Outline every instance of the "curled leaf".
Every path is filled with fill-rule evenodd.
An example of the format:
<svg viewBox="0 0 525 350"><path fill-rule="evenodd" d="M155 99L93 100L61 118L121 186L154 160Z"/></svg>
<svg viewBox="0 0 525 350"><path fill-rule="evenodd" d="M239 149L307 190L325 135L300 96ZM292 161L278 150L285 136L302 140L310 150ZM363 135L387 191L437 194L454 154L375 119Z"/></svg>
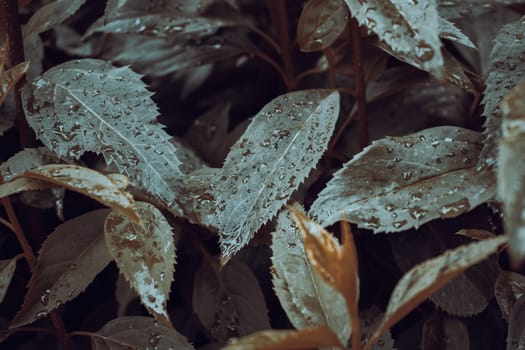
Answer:
<svg viewBox="0 0 525 350"><path fill-rule="evenodd" d="M350 336L350 325L346 303L341 293L327 283L316 273L311 261L307 257L302 235L293 220L292 213L288 210L282 210L279 216L276 230L272 235L272 280L275 292L283 308L294 327L298 329L316 326L327 326L337 335L342 344L346 344ZM299 206L294 206L294 210L302 210Z"/></svg>
<svg viewBox="0 0 525 350"><path fill-rule="evenodd" d="M109 209L100 209L83 214L60 225L48 236L39 252L36 267L32 273L27 292L22 307L11 323L10 328L16 328L33 322L48 315L50 311L78 296L109 263L111 259L104 240L103 231L104 220L109 212Z"/></svg>
<svg viewBox="0 0 525 350"><path fill-rule="evenodd" d="M153 315L165 324L170 325L169 317L166 308L174 272L175 258L175 249L173 235L171 227L161 212L154 206L145 202L137 202L136 206L142 225L137 224L114 210L109 214L104 225L104 230L107 244L111 255L117 264L120 271L131 285L138 293L143 304Z"/></svg>
<svg viewBox="0 0 525 350"><path fill-rule="evenodd" d="M377 341L381 334L399 321L431 295L464 271L469 267L483 260L492 254L496 253L500 247L507 243L507 238L503 236L498 237L478 242L471 243L446 252L439 256L428 260L416 266L406 273L397 284L391 295L383 321L379 327L372 336L363 350L369 350L373 344Z"/></svg>
<svg viewBox="0 0 525 350"><path fill-rule="evenodd" d="M224 264L249 241L260 227L274 216L306 177L325 151L339 113L339 94L331 90L307 90L292 92L278 97L264 106L255 117L243 135L233 146L225 161L221 171L221 176L214 194L218 215L221 252L221 259Z"/></svg>

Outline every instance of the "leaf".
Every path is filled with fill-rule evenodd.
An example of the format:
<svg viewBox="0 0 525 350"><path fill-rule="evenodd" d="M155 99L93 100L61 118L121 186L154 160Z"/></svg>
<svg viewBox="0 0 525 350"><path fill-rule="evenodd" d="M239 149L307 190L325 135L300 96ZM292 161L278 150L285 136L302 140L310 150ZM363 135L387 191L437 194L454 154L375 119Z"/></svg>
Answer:
<svg viewBox="0 0 525 350"><path fill-rule="evenodd" d="M278 97L265 105L255 117L241 138L235 143L227 157L222 168L222 173L215 196L217 203L222 264L226 263L233 255L246 245L260 227L275 215L320 159L326 148L334 128L339 112L339 94L331 90L307 90L288 93Z"/></svg>
<svg viewBox="0 0 525 350"><path fill-rule="evenodd" d="M105 244L103 234L103 223L110 210L100 209L83 214L60 225L48 236L39 252L37 264L31 276L27 292L21 309L11 323L10 328L17 328L47 316L50 311L78 296L109 263L111 259Z"/></svg>
<svg viewBox="0 0 525 350"><path fill-rule="evenodd" d="M115 298L118 305L117 312L117 316L121 317L125 316L128 305L134 300L139 297L134 289L130 285L126 280L125 276L123 274L119 274L116 284L115 291Z"/></svg>
<svg viewBox="0 0 525 350"><path fill-rule="evenodd" d="M446 316L439 314L435 314L426 320L423 325L421 348L423 350L469 350L470 348L469 334L468 329L464 322L460 319Z"/></svg>
<svg viewBox="0 0 525 350"><path fill-rule="evenodd" d="M348 12L344 4L343 0L309 0L304 6L298 21L297 30L297 39L300 49L305 52L321 51L327 48L333 44L345 29L348 19Z"/></svg>
<svg viewBox="0 0 525 350"><path fill-rule="evenodd" d="M0 107L4 101L7 96L14 88L17 83L23 76L27 71L29 67L29 62L22 62L13 67L6 71L2 72L0 70Z"/></svg>
<svg viewBox="0 0 525 350"><path fill-rule="evenodd" d="M7 182L29 170L36 168L43 165L57 163L61 162L60 158L55 153L44 147L40 147L36 148L27 148L18 152L0 165L0 175L2 179L2 182Z"/></svg>
<svg viewBox="0 0 525 350"><path fill-rule="evenodd" d="M350 336L350 322L344 297L336 290L325 282L316 272L310 261L307 257L301 233L295 223L289 210L283 210L279 215L276 231L272 235L272 279L274 290L281 304L293 326L298 329L316 326L327 326L335 333L342 344L346 344ZM294 210L303 210L298 206L293 206Z"/></svg>
<svg viewBox="0 0 525 350"><path fill-rule="evenodd" d="M345 299L350 321L350 326L352 337L352 344L358 344L360 338L358 309L359 295L359 284L357 254L352 235L348 227L342 230L342 245L329 233L316 223L308 218L305 214L291 207L293 218L303 236L303 240L306 254L311 264L315 271L323 280L341 293Z"/></svg>
<svg viewBox="0 0 525 350"><path fill-rule="evenodd" d="M500 271L495 284L494 293L504 319L508 320L513 306L519 298L520 299L525 293L525 276L510 271L500 270Z"/></svg>
<svg viewBox="0 0 525 350"><path fill-rule="evenodd" d="M462 17L475 17L487 12L493 11L496 7L506 5L523 3L523 0L437 0L440 15L448 19L454 19Z"/></svg>
<svg viewBox="0 0 525 350"><path fill-rule="evenodd" d="M439 256L428 260L416 266L406 273L397 284L392 293L389 301L383 322L372 336L363 350L369 350L373 344L383 332L390 328L399 321L431 295L442 287L469 267L483 260L492 254L496 253L500 247L506 244L508 240L503 235L498 237L461 246L455 249L450 250Z"/></svg>
<svg viewBox="0 0 525 350"><path fill-rule="evenodd" d="M63 22L77 12L86 1L87 0L57 0L40 8L29 20L23 31L24 38L47 31L54 26Z"/></svg>
<svg viewBox="0 0 525 350"><path fill-rule="evenodd" d="M382 319L384 315L381 311L377 306L373 306L360 313L359 317L361 324L361 345L362 347L371 336L381 323ZM394 343L391 333L387 329L381 336L376 343L372 346L371 350L395 350Z"/></svg>
<svg viewBox="0 0 525 350"><path fill-rule="evenodd" d="M497 143L501 133L501 115L500 104L501 100L521 79L521 74L516 72L523 72L525 69L525 60L522 59L525 54L525 41L521 39L525 33L525 24L523 18L514 23L502 26L494 41L491 52L485 91L482 103L484 106L483 114L486 118L484 126L484 147L480 157L480 165L487 165L491 166L496 162L497 152Z"/></svg>
<svg viewBox="0 0 525 350"><path fill-rule="evenodd" d="M177 151L169 136L156 121L157 109L144 83L140 80L140 76L126 67L117 68L102 60L84 59L65 62L50 69L23 90L24 109L30 124L44 144L61 156L67 156L77 159L87 151L102 153L108 164L115 163L119 170L130 178L133 184L149 193L175 211L179 210L176 200L178 180L183 174L179 167L181 163L174 155Z"/></svg>
<svg viewBox="0 0 525 350"><path fill-rule="evenodd" d="M243 338L233 339L221 350L296 350L320 348L335 347L342 349L346 348L339 342L337 337L329 328L320 326L316 327L303 329L297 331L293 330L270 330L258 332Z"/></svg>
<svg viewBox="0 0 525 350"><path fill-rule="evenodd" d="M170 324L169 318L166 308L174 273L175 257L175 249L173 235L171 227L161 212L151 204L144 202L137 202L136 207L143 225L138 225L116 211L112 211L108 216L104 225L104 230L107 244L111 255L117 264L120 271L139 295L142 302L149 312L165 324Z"/></svg>
<svg viewBox="0 0 525 350"><path fill-rule="evenodd" d="M378 35L379 39L387 45L398 57L405 58L417 68L427 71L438 77L442 75L444 62L441 52L441 42L439 38L439 17L435 0L411 2L403 0L370 0L366 1L356 0L345 0L350 10L351 15L356 18L359 24Z"/></svg>
<svg viewBox="0 0 525 350"><path fill-rule="evenodd" d="M114 319L107 323L98 332L91 334L91 345L94 350L130 350L153 349L170 349L193 350L194 348L185 337L173 329L164 326L160 324L152 318L140 316L129 316Z"/></svg>
<svg viewBox="0 0 525 350"><path fill-rule="evenodd" d="M520 297L513 306L509 318L509 322L507 338L507 350L522 350L525 346L525 297Z"/></svg>
<svg viewBox="0 0 525 350"><path fill-rule="evenodd" d="M13 259L0 260L0 303L2 302L6 294L12 278L16 268L16 259L12 258Z"/></svg>
<svg viewBox="0 0 525 350"><path fill-rule="evenodd" d="M58 185L85 195L115 210L139 223L140 219L135 209L135 202L131 194L123 190L122 185L115 182L110 178L100 173L89 168L74 165L60 164L50 164L41 166L27 171L20 175L20 177L45 181L55 185Z"/></svg>
<svg viewBox="0 0 525 350"><path fill-rule="evenodd" d="M476 49L476 47L469 37L464 34L454 23L440 17L439 20L439 34L441 38L447 39L458 43L471 48Z"/></svg>
<svg viewBox="0 0 525 350"><path fill-rule="evenodd" d="M457 277L430 297L431 301L439 308L451 315L460 316L471 316L481 313L488 306L494 295L494 288L498 273L498 263L496 257L491 257L471 267ZM392 248L392 253L396 263L402 272L406 272L414 266L421 263L430 258L441 254L447 250L471 242L470 238L461 236L462 230L454 234L445 232L441 229L430 226L424 228L419 232L412 232L391 237L390 241Z"/></svg>
<svg viewBox="0 0 525 350"><path fill-rule="evenodd" d="M208 262L204 261L196 274L193 289L193 309L202 324L210 333L213 338L219 341L225 341L234 336L245 336L254 332L270 328L265 300L256 277L247 265L237 260L232 260L229 264L223 267L220 271L216 271Z"/></svg>
<svg viewBox="0 0 525 350"><path fill-rule="evenodd" d="M47 189L51 186L43 181L33 179L21 178L17 178L9 182L0 185L0 198L2 198L26 191L39 190L43 190Z"/></svg>
<svg viewBox="0 0 525 350"><path fill-rule="evenodd" d="M335 174L310 208L310 215L318 220L325 227L341 220L346 220L357 224L361 227L374 230L374 232L397 232L421 225L436 218L449 218L458 216L493 197L495 190L495 179L490 171L479 171L475 168L481 146L479 133L461 128L447 126L427 129L417 133L401 137L388 137L374 142L357 155Z"/></svg>
<svg viewBox="0 0 525 350"><path fill-rule="evenodd" d="M505 231L510 240L510 252L514 261L522 261L525 257L525 246L524 242L525 232L525 218L524 214L525 208L525 198L523 194L525 190L525 169L522 162L516 161L522 157L525 150L525 103L523 102L525 97L525 80L508 93L503 99L501 106L503 117L501 128L501 137L499 141L498 166L497 170L498 180L498 193L503 203L504 221Z"/></svg>

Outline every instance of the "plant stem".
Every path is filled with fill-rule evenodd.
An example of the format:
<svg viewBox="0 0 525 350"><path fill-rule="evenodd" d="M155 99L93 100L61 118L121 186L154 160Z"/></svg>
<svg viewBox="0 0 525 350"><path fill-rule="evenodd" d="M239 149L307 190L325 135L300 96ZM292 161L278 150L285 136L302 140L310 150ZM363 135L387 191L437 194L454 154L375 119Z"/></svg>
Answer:
<svg viewBox="0 0 525 350"><path fill-rule="evenodd" d="M25 60L24 53L23 40L21 30L21 25L19 16L17 0L0 0L1 13L5 17L0 19L6 26L9 45L9 50L8 67L12 67ZM32 147L36 145L35 136L26 119L23 111L21 98L20 95L20 90L26 82L25 77L22 77L16 85L14 91L15 95L17 119L16 120L19 136L20 148Z"/></svg>
<svg viewBox="0 0 525 350"><path fill-rule="evenodd" d="M284 65L284 71L286 78L285 83L289 91L296 89L297 82L295 78L294 67L292 57L292 49L290 42L288 27L288 21L286 8L286 4L284 0L267 0L268 7L272 21L275 26L282 54L281 53Z"/></svg>
<svg viewBox="0 0 525 350"><path fill-rule="evenodd" d="M278 63L269 56L262 52L258 50L255 50L250 53L254 56L266 62L272 66L277 72L280 76L283 81L287 86L288 87L287 78L286 74Z"/></svg>
<svg viewBox="0 0 525 350"><path fill-rule="evenodd" d="M369 144L369 137L368 124L366 112L366 84L364 74L361 49L360 32L359 26L356 19L352 18L350 22L351 27L351 31L353 54L353 64L355 72L355 87L359 126L359 141L361 150Z"/></svg>
<svg viewBox="0 0 525 350"><path fill-rule="evenodd" d="M13 207L9 197L2 198L2 203L7 214L10 223L14 231L18 241L24 253L25 258L31 270L34 271L37 261L32 249L27 240ZM53 325L55 329L57 339L58 339L62 349L67 350L71 349L71 345L69 336L66 331L63 322L58 313L57 310L52 310L50 314Z"/></svg>
<svg viewBox="0 0 525 350"><path fill-rule="evenodd" d="M323 51L328 63L328 69L331 87L333 89L337 89L336 75L335 64L336 66L335 57L333 51L333 49L329 48L328 48Z"/></svg>

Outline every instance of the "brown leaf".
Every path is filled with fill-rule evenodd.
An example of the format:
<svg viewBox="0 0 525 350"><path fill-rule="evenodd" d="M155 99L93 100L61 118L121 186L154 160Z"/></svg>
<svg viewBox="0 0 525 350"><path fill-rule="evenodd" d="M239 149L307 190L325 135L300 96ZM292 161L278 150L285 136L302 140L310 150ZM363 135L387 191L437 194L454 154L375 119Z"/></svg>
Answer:
<svg viewBox="0 0 525 350"><path fill-rule="evenodd" d="M97 332L92 334L91 339L91 343L93 350L131 350L154 349L164 349L193 350L193 347L186 338L175 330L166 327L160 324L152 318L140 316L130 316L113 319L109 322Z"/></svg>
<svg viewBox="0 0 525 350"><path fill-rule="evenodd" d="M121 184L113 182L110 178L98 172L88 168L74 165L57 164L51 165L44 165L26 172L19 176L26 178L43 180L66 188L80 193L92 198L132 219L134 222L140 222L140 218L135 209L135 203L131 194L121 189Z"/></svg>
<svg viewBox="0 0 525 350"><path fill-rule="evenodd" d="M291 208L294 219L303 235L304 244L307 256L315 270L323 279L327 283L331 285L343 294L346 301L351 324L352 338L354 340L359 341L359 318L358 314L359 284L357 254L352 235L348 227L343 226L342 234L342 244L338 243L335 237L330 234L319 225L310 219L303 213L292 207Z"/></svg>
<svg viewBox="0 0 525 350"><path fill-rule="evenodd" d="M12 321L10 328L16 328L31 323L40 318L46 317L49 312L80 294L105 267L111 260L104 241L103 232L104 221L110 210L100 209L79 216L60 225L49 235L39 252L37 264L32 274L23 306Z"/></svg>
<svg viewBox="0 0 525 350"><path fill-rule="evenodd" d="M495 286L494 291L495 296L503 317L508 320L510 314L513 306L519 298L525 294L525 276L510 271L500 270Z"/></svg>
<svg viewBox="0 0 525 350"><path fill-rule="evenodd" d="M16 268L16 260L14 259L0 260L0 304L4 298L7 291Z"/></svg>
<svg viewBox="0 0 525 350"><path fill-rule="evenodd" d="M336 347L340 349L345 348L339 341L336 335L328 327L314 327L300 330L270 330L258 332L243 338L232 339L227 346L223 347L222 350L295 350L310 349L330 347Z"/></svg>
<svg viewBox="0 0 525 350"><path fill-rule="evenodd" d="M254 332L270 328L265 300L256 277L249 267L235 259L218 271L205 260L195 275L193 290L193 308L201 323L210 333L212 337L219 341L225 341L233 336L245 336Z"/></svg>
<svg viewBox="0 0 525 350"><path fill-rule="evenodd" d="M139 295L143 304L151 314L167 325L171 325L166 308L174 272L175 258L175 249L173 235L171 227L161 212L154 206L145 202L137 202L136 206L142 225L137 224L118 212L113 211L108 215L104 227L106 240L111 255L126 278Z"/></svg>
<svg viewBox="0 0 525 350"><path fill-rule="evenodd" d="M525 348L525 297L520 297L513 306L509 318L509 322L507 338L507 350L520 350Z"/></svg>
<svg viewBox="0 0 525 350"><path fill-rule="evenodd" d="M373 344L377 341L381 334L399 321L431 295L464 271L469 267L483 260L492 254L498 251L501 246L507 243L507 238L503 236L478 242L471 243L449 251L435 258L430 259L416 266L403 276L394 289L391 295L383 322L370 339L363 350L369 350Z"/></svg>
<svg viewBox="0 0 525 350"><path fill-rule="evenodd" d="M343 0L309 0L305 5L299 18L297 29L297 39L300 49L305 52L321 51L333 44L345 29L349 16L348 11Z"/></svg>
<svg viewBox="0 0 525 350"><path fill-rule="evenodd" d="M27 71L29 67L29 62L22 62L15 66L4 72L0 71L0 106L2 105L6 97L10 91L12 91L16 84L23 76ZM1 67L1 61L0 64Z"/></svg>

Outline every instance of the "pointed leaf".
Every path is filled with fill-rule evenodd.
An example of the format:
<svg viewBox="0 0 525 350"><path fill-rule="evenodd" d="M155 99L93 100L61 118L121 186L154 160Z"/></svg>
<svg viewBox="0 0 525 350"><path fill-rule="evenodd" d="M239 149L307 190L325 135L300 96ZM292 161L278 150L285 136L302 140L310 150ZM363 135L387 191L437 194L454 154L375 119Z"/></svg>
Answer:
<svg viewBox="0 0 525 350"><path fill-rule="evenodd" d="M110 178L98 172L91 169L74 165L60 164L52 164L50 165L44 165L25 172L20 177L45 181L80 193L92 198L109 207L119 212L137 222L141 221L135 209L135 203L131 194L123 190L121 184L113 182Z"/></svg>
<svg viewBox="0 0 525 350"><path fill-rule="evenodd" d="M348 19L348 13L343 0L309 0L305 5L300 15L297 27L297 39L300 49L305 52L322 51L333 44L345 29Z"/></svg>
<svg viewBox="0 0 525 350"><path fill-rule="evenodd" d="M509 318L509 322L507 338L507 350L520 350L525 348L525 297L520 297L513 306Z"/></svg>
<svg viewBox="0 0 525 350"><path fill-rule="evenodd" d="M12 258L14 259L0 260L0 303L2 302L5 296L16 268L16 259Z"/></svg>
<svg viewBox="0 0 525 350"><path fill-rule="evenodd" d="M337 335L341 343L346 344L350 336L350 324L345 299L338 291L324 281L316 272L310 261L307 257L301 233L295 223L289 210L283 210L279 216L276 230L272 235L272 279L274 290L281 304L293 326L298 329L316 326L327 326ZM302 210L299 206L293 206L297 210Z"/></svg>
<svg viewBox="0 0 525 350"><path fill-rule="evenodd" d="M409 63L420 69L427 71L438 77L442 75L444 61L441 52L441 42L439 38L439 17L435 0L409 2L405 0L370 0L366 1L356 0L345 0L350 10L351 15L356 18L360 25L365 26L370 32L374 32L391 50L395 52L397 57L407 58Z"/></svg>
<svg viewBox="0 0 525 350"><path fill-rule="evenodd" d="M54 26L61 23L77 12L80 7L87 1L85 0L57 0L53 2L41 7L29 20L26 26L24 27L23 32L24 37L27 38L28 36L41 33L50 29Z"/></svg>
<svg viewBox="0 0 525 350"><path fill-rule="evenodd" d="M496 299L501 311L503 318L508 321L513 305L525 294L525 276L514 272L501 270L496 281L494 292Z"/></svg>
<svg viewBox="0 0 525 350"><path fill-rule="evenodd" d="M194 348L185 337L172 328L168 328L160 324L152 318L140 316L129 316L114 319L107 323L97 332L92 334L91 339L91 345L94 350L131 350L154 349L165 350L163 349L193 350Z"/></svg>
<svg viewBox="0 0 525 350"><path fill-rule="evenodd" d="M369 350L383 332L390 328L399 321L431 295L464 271L469 267L483 260L489 256L497 252L500 247L507 243L507 238L502 235L492 239L471 243L446 252L438 257L430 259L416 266L403 276L394 289L391 295L383 322L368 342L364 350Z"/></svg>
<svg viewBox="0 0 525 350"><path fill-rule="evenodd" d="M207 261L203 262L195 277L193 289L193 308L202 324L216 340L224 342L233 336L244 336L270 327L265 300L256 277L249 267L240 261L233 260L218 272Z"/></svg>
<svg viewBox="0 0 525 350"><path fill-rule="evenodd" d="M11 91L12 91L16 84L23 76L27 71L29 67L29 62L22 62L15 66L4 72L0 72L0 107L9 93Z"/></svg>
<svg viewBox="0 0 525 350"><path fill-rule="evenodd" d="M514 260L523 261L525 258L525 184L523 180L525 176L525 168L523 163L517 160L521 159L525 150L525 80L522 83L510 91L504 98L501 104L503 115L503 121L501 127L501 137L499 141L498 166L498 192L499 196L503 202L505 231L510 239L510 251Z"/></svg>
<svg viewBox="0 0 525 350"><path fill-rule="evenodd" d="M68 156L78 159L84 152L89 151L103 154L108 164L115 163L120 172L128 176L134 185L153 195L169 207L177 210L176 197L177 179L183 175L179 167L181 163L176 157L177 151L169 136L156 121L157 109L144 83L140 80L140 76L127 67L117 68L102 60L85 59L65 62L50 69L23 90L24 109L30 124L44 144L61 156Z"/></svg>
<svg viewBox="0 0 525 350"><path fill-rule="evenodd" d="M521 79L521 72L525 71L525 60L522 59L525 55L525 40L521 40L525 32L525 22L523 18L514 23L505 25L500 30L494 41L491 52L485 91L482 102L484 106L483 114L486 118L484 126L484 147L480 157L480 165L492 165L496 162L497 152L497 141L501 134L501 116L500 103L502 98L511 89L518 84Z"/></svg>
<svg viewBox="0 0 525 350"><path fill-rule="evenodd" d="M357 254L352 235L348 228L342 230L342 242L341 246L334 237L320 226L310 219L303 213L292 208L291 209L294 219L303 236L304 245L307 257L317 273L324 281L332 286L336 289L345 297L351 329L352 337L352 344L358 344L360 338L359 331L359 317L358 312L359 290L359 284Z"/></svg>
<svg viewBox="0 0 525 350"><path fill-rule="evenodd" d="M339 341L336 335L328 327L315 327L299 330L270 330L258 332L243 338L233 339L224 347L220 350L296 350L335 347L341 349L345 348Z"/></svg>
<svg viewBox="0 0 525 350"><path fill-rule="evenodd" d="M471 48L476 49L476 47L469 37L464 34L454 23L440 17L439 20L439 27L440 37L446 39L450 40Z"/></svg>
<svg viewBox="0 0 525 350"><path fill-rule="evenodd" d="M396 232L415 227L439 217L446 218L458 216L493 197L495 190L495 180L492 172L476 170L476 164L481 146L479 133L461 128L448 126L427 129L417 133L401 137L388 137L375 142L357 155L340 170L334 176L312 205L310 215L318 220L324 227L344 219L376 232Z"/></svg>
<svg viewBox="0 0 525 350"><path fill-rule="evenodd" d="M111 259L104 241L103 232L104 221L110 210L100 209L83 214L60 225L49 235L39 252L37 264L32 274L23 306L12 321L10 328L16 328L31 323L42 317L46 317L50 311L78 296L109 263Z"/></svg>
<svg viewBox="0 0 525 350"><path fill-rule="evenodd" d="M223 265L234 254L247 244L257 230L275 215L320 159L326 149L339 113L339 94L330 90L309 90L293 92L282 95L265 105L255 117L243 135L232 148L225 161L215 197L217 200L221 253Z"/></svg>
<svg viewBox="0 0 525 350"><path fill-rule="evenodd" d="M171 227L161 212L151 204L144 202L137 202L136 207L143 225L139 225L113 210L107 217L104 227L106 240L110 253L127 280L140 296L142 302L149 312L165 324L170 324L166 308L174 272L175 258L175 249L173 235Z"/></svg>

